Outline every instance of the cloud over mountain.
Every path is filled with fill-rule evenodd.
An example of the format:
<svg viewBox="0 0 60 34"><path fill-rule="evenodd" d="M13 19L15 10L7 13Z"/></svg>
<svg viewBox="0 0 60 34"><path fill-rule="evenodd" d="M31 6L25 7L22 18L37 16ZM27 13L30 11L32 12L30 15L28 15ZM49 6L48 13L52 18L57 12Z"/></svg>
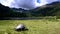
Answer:
<svg viewBox="0 0 60 34"><path fill-rule="evenodd" d="M18 8L31 9L36 8L36 7L44 5L55 1L59 1L58 0L0 0L0 4L1 3L6 6ZM39 1L39 3L37 2Z"/></svg>

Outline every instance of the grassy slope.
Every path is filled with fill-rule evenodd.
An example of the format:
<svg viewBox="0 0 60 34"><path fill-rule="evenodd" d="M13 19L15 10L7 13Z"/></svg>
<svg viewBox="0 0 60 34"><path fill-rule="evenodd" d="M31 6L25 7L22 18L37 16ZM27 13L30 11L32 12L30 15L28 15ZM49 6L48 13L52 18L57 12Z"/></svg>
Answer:
<svg viewBox="0 0 60 34"><path fill-rule="evenodd" d="M46 19L48 20L44 19L40 19L42 20L0 20L0 34L60 34L60 20L52 20ZM26 31L18 32L14 31L14 28L19 24L22 23L26 25L26 27L30 30Z"/></svg>

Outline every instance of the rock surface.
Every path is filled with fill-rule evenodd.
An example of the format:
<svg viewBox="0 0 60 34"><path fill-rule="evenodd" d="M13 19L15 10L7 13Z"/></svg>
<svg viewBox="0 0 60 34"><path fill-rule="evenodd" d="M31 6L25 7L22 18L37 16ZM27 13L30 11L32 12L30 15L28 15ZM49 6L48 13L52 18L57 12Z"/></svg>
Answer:
<svg viewBox="0 0 60 34"><path fill-rule="evenodd" d="M17 31L22 31L27 30L24 24L20 24L14 29Z"/></svg>

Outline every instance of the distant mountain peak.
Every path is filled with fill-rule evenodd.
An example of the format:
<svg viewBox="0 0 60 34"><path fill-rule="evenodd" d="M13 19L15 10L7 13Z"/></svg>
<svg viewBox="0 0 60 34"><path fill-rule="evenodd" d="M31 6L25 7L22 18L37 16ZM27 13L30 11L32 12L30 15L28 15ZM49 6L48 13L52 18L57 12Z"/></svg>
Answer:
<svg viewBox="0 0 60 34"><path fill-rule="evenodd" d="M40 7L40 8L51 7L54 5L55 6L56 5L60 5L60 1L54 1L56 2L52 2L52 3L41 6Z"/></svg>
<svg viewBox="0 0 60 34"><path fill-rule="evenodd" d="M46 5L51 5L60 4L60 1L57 1L53 2L49 4Z"/></svg>

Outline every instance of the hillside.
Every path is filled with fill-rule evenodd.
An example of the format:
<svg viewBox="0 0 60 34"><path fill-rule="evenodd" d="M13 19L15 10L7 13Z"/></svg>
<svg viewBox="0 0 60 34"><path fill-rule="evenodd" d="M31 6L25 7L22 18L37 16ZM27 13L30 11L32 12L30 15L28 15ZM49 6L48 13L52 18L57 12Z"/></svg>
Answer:
<svg viewBox="0 0 60 34"><path fill-rule="evenodd" d="M58 2L52 2L54 3L43 5L45 6L38 7L34 9L30 10L33 16L60 16L60 2L56 1Z"/></svg>
<svg viewBox="0 0 60 34"><path fill-rule="evenodd" d="M0 4L0 17L35 17L48 16L60 16L60 2L57 1L49 4L47 4L43 6L41 6L31 10L25 10L21 8L17 9L18 8L10 8L6 6L2 6L4 5Z"/></svg>
<svg viewBox="0 0 60 34"><path fill-rule="evenodd" d="M11 10L10 8L1 4L0 5L0 17L8 17Z"/></svg>
<svg viewBox="0 0 60 34"><path fill-rule="evenodd" d="M6 17L25 17L26 16L25 13L23 13L16 11L19 9L13 9L8 7L1 4L0 5L0 19L4 18L3 19ZM22 10L24 9L20 9L18 10ZM15 11L14 12L14 10L15 10Z"/></svg>

